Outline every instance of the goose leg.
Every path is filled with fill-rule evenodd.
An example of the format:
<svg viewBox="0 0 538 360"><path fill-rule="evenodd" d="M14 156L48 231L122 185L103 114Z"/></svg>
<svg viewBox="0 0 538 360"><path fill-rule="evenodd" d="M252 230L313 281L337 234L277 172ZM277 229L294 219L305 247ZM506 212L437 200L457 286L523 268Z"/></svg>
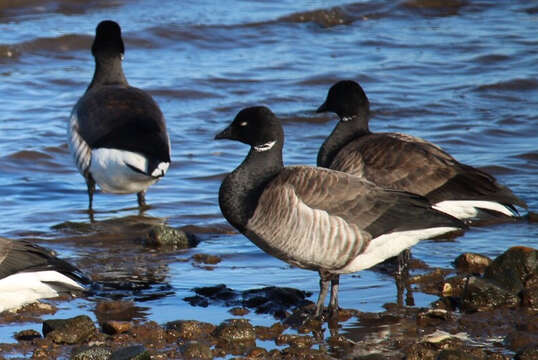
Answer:
<svg viewBox="0 0 538 360"><path fill-rule="evenodd" d="M145 195L145 191L140 191L142 192L137 193L137 198L139 207L144 208L142 207L146 207Z"/></svg>
<svg viewBox="0 0 538 360"><path fill-rule="evenodd" d="M89 204L88 211L91 213L93 213L93 195L95 191L95 182L91 176L91 175L87 177L86 176L87 192L88 190Z"/></svg>
<svg viewBox="0 0 538 360"><path fill-rule="evenodd" d="M399 254L397 258L398 267L395 276L396 283L397 289L397 301L398 305L403 306L403 295L406 289L407 291L406 304L410 306L414 305L414 300L413 296L412 291L409 285L409 272L410 250L406 249Z"/></svg>
<svg viewBox="0 0 538 360"><path fill-rule="evenodd" d="M339 279L339 275L332 275L331 280L331 290L329 308L330 317L333 317L338 315L339 306L338 305L338 301Z"/></svg>
<svg viewBox="0 0 538 360"><path fill-rule="evenodd" d="M322 314L325 300L329 287L329 274L322 270L319 271L320 277L320 291L318 299L316 304L316 308L314 316L319 318Z"/></svg>

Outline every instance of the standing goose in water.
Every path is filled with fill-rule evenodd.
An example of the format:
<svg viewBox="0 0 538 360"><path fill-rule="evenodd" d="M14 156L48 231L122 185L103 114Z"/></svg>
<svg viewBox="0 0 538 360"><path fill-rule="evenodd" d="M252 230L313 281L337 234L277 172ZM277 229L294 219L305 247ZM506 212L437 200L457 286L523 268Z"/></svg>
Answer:
<svg viewBox="0 0 538 360"><path fill-rule="evenodd" d="M81 292L85 291L90 282L76 267L56 257L51 251L24 240L13 241L0 236L0 312L15 309L43 298L52 298L66 293Z"/></svg>
<svg viewBox="0 0 538 360"><path fill-rule="evenodd" d="M146 204L145 199L145 190L164 176L170 164L170 143L166 128L165 120L159 107L149 94L137 88L129 86L122 69L122 61L124 53L124 46L119 25L113 21L106 20L99 23L91 50L95 60L95 70L93 78L85 93L78 101L72 110L68 131L68 142L77 167L86 180L89 199L89 210L92 211L93 196L96 183L104 192L117 193L137 193L138 205L143 208Z"/></svg>
<svg viewBox="0 0 538 360"><path fill-rule="evenodd" d="M284 135L281 123L267 107L250 107L240 111L230 126L218 134L214 139L228 139L242 142L251 146L247 156L241 164L223 180L219 193L219 204L224 217L237 229L265 252L295 266L320 272L320 292L314 315L321 316L325 299L331 282L330 312L333 316L338 309L338 297L339 275L367 269L415 244L420 240L463 229L464 224L459 220L432 208L424 197L408 193L383 189L364 179L341 172L309 166L294 166L284 167L282 155Z"/></svg>
<svg viewBox="0 0 538 360"><path fill-rule="evenodd" d="M318 108L317 112L335 112L341 119L321 147L317 159L318 166L346 172L364 178L382 187L415 193L424 196L439 210L463 220L470 221L486 216L490 221L497 218L508 219L518 216L515 206L527 208L526 203L513 194L511 190L497 182L494 177L483 171L459 162L436 145L419 138L399 133L371 133L368 125L370 116L369 101L361 86L353 80L338 81L331 87L324 103Z"/></svg>

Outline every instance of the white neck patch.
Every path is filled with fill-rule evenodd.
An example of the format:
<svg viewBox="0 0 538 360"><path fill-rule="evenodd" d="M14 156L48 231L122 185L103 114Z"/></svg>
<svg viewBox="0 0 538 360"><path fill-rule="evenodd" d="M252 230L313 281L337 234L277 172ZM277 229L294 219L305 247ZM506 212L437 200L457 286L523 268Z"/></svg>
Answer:
<svg viewBox="0 0 538 360"><path fill-rule="evenodd" d="M271 141L260 145L254 146L254 150L258 152L261 152L270 150L276 143L276 141Z"/></svg>
<svg viewBox="0 0 538 360"><path fill-rule="evenodd" d="M341 120L342 122L346 122L350 121L353 117L354 116L344 116L346 117L342 117Z"/></svg>

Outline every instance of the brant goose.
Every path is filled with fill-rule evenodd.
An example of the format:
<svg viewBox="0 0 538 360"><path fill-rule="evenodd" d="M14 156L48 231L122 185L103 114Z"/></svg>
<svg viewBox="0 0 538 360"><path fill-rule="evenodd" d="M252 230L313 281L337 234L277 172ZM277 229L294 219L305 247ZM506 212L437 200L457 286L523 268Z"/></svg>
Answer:
<svg viewBox="0 0 538 360"><path fill-rule="evenodd" d="M54 256L53 252L24 240L13 241L0 237L0 295L0 311L13 310L42 298L52 298L64 293L86 291L85 285L91 283L76 267Z"/></svg>
<svg viewBox="0 0 538 360"><path fill-rule="evenodd" d="M281 123L267 107L250 107L240 111L229 126L214 138L240 141L251 146L249 153L243 162L223 180L219 193L219 204L224 218L265 252L293 265L306 269L318 271L320 276L320 292L316 307L315 316L321 316L326 293L331 282L330 313L334 314L338 307L338 295L339 275L369 268L397 254L421 240L461 229L465 226L460 220L432 208L426 198L410 193L384 189L362 178L333 170L308 166L292 166L284 167L282 155L284 135Z"/></svg>
<svg viewBox="0 0 538 360"><path fill-rule="evenodd" d="M99 23L91 50L95 60L95 70L93 78L85 93L78 101L72 110L68 131L68 142L77 167L86 180L89 199L89 210L92 211L93 195L96 183L104 192L119 193L137 193L139 207L145 207L145 190L164 176L170 164L170 143L164 118L159 107L149 94L137 88L129 86L122 69L124 49L120 26L115 22L107 20Z"/></svg>
<svg viewBox="0 0 538 360"><path fill-rule="evenodd" d="M479 219L487 214L503 218L519 216L514 205L527 208L526 203L514 195L511 190L497 182L494 177L483 171L461 163L437 146L420 138L398 133L371 133L368 124L370 115L369 102L365 93L357 82L348 80L338 82L331 87L324 103L318 108L317 112L335 112L341 119L321 147L317 159L317 165L323 167L345 172L365 178L380 186L392 189L412 192L426 197L439 210L465 220Z"/></svg>

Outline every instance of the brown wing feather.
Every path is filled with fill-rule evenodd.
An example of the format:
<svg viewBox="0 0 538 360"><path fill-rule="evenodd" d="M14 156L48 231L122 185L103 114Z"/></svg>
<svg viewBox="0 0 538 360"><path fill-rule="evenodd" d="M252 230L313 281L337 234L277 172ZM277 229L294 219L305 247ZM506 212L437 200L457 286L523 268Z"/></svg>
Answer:
<svg viewBox="0 0 538 360"><path fill-rule="evenodd" d="M514 195L509 189L497 183L494 177L478 169L460 163L437 146L419 138L397 133L380 133L361 137L345 146L334 159L330 168L361 176L381 186L392 189L406 191L425 196L433 203L445 200L487 200L496 201L506 204L515 204L526 207L525 203Z"/></svg>

